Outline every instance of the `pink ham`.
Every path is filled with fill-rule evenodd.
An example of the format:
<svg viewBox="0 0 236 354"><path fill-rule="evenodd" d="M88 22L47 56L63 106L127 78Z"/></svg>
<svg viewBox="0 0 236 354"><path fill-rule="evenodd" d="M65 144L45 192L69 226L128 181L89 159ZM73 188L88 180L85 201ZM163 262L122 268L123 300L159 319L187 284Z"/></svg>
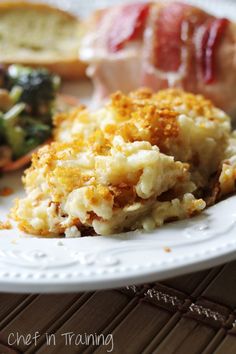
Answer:
<svg viewBox="0 0 236 354"><path fill-rule="evenodd" d="M149 5L140 3L141 4L130 4L120 7L119 11L118 11L110 30L108 33L107 42L107 47L110 52L116 52L123 48L125 45L127 43L138 38L142 33L148 13L149 9Z"/></svg>
<svg viewBox="0 0 236 354"><path fill-rule="evenodd" d="M236 83L236 28L233 23L225 19L219 19L198 8L178 2L162 3L142 3L113 7L97 14L88 22L87 31L82 41L80 53L82 59L90 64L88 71L95 84L96 95L100 99L117 90L127 92L142 86L146 86L156 90L169 87L179 87L191 92L200 93L211 99L218 106L229 112L236 109L235 91Z"/></svg>
<svg viewBox="0 0 236 354"><path fill-rule="evenodd" d="M216 49L226 28L229 23L228 19L213 19L206 28L202 40L200 62L203 78L206 84L212 83L216 78L216 71L214 67Z"/></svg>
<svg viewBox="0 0 236 354"><path fill-rule="evenodd" d="M154 45L155 53L154 59L155 67L165 72L174 72L178 71L181 65L181 48L183 44L182 33L182 29L186 11L191 7L187 5L179 3L174 3L170 6L160 8L158 15L155 19L154 27L155 35Z"/></svg>

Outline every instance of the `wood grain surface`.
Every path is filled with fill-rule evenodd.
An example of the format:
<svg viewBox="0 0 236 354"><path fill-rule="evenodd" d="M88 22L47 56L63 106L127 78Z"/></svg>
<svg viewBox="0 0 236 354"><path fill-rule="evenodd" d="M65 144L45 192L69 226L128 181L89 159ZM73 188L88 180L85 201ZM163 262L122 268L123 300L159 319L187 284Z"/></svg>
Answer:
<svg viewBox="0 0 236 354"><path fill-rule="evenodd" d="M20 353L61 354L83 353L87 354L91 353L101 354L109 352L120 354L201 354L236 354L236 261L216 268L156 283L139 286L132 286L122 289L77 294L37 295L0 294L0 354ZM76 335L102 335L106 338L113 338L109 345L92 343L66 343L64 334L72 332ZM17 343L8 343L17 339L17 335L32 336L39 331L37 342L25 343L22 339ZM54 334L55 341L48 344L46 336Z"/></svg>

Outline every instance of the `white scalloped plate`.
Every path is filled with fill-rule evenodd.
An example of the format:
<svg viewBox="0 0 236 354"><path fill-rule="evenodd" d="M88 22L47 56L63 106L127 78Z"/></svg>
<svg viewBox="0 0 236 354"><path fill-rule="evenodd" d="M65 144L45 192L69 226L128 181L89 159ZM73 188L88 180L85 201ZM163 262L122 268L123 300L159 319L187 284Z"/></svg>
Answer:
<svg viewBox="0 0 236 354"><path fill-rule="evenodd" d="M63 292L91 290L125 286L127 285L154 281L198 270L232 260L236 258L236 196L232 196L207 210L200 216L187 220L166 225L149 234L138 231L109 237L88 237L73 239L43 239L22 235L17 228L0 231L0 291L23 292ZM0 187L7 186L14 188L14 194L9 197L0 197L0 221L5 220L14 198L23 194L20 178L21 173L8 175L0 179ZM236 2L228 1L209 1L197 0L190 2L200 4L219 15L236 19ZM61 5L66 4L67 9L78 12L81 1L74 0L54 1ZM88 98L89 89L81 86L78 90L83 98ZM83 12L88 8L83 4ZM165 252L168 247L171 252ZM100 1L105 5L106 0ZM99 0L92 2L99 4Z"/></svg>

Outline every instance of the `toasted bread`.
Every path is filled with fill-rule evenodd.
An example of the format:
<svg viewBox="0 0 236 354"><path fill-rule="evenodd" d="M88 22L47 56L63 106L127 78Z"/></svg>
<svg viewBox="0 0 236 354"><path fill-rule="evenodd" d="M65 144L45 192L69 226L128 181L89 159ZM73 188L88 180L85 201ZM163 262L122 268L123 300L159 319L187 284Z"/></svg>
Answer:
<svg viewBox="0 0 236 354"><path fill-rule="evenodd" d="M78 18L66 12L54 7L44 4L16 1L0 2L0 63L8 65L14 63L33 66L43 66L58 74L63 78L68 79L76 79L84 75L85 71L85 64L81 63L78 58L78 50L80 39L80 23Z"/></svg>

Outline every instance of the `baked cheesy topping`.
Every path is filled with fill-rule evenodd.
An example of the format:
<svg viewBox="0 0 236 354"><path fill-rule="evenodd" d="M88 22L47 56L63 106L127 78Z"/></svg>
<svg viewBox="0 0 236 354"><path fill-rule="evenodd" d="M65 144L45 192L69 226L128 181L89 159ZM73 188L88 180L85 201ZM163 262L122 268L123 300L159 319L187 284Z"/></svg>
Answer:
<svg viewBox="0 0 236 354"><path fill-rule="evenodd" d="M198 95L191 94L176 90L165 90L155 94L145 88L127 95L118 92L112 95L110 100L105 107L95 112L91 112L82 106L67 114L63 113L55 117L55 142L42 148L33 156L32 165L25 173L24 182L27 195L24 199L18 200L12 213L20 228L26 232L45 236L63 234L67 237L76 237L81 235L94 234L105 235L140 228L151 230L167 221L186 218L202 211L210 199L212 204L224 194L233 192L236 173L234 158L236 154L236 137L231 132L230 119L224 112L213 106L211 102Z"/></svg>

